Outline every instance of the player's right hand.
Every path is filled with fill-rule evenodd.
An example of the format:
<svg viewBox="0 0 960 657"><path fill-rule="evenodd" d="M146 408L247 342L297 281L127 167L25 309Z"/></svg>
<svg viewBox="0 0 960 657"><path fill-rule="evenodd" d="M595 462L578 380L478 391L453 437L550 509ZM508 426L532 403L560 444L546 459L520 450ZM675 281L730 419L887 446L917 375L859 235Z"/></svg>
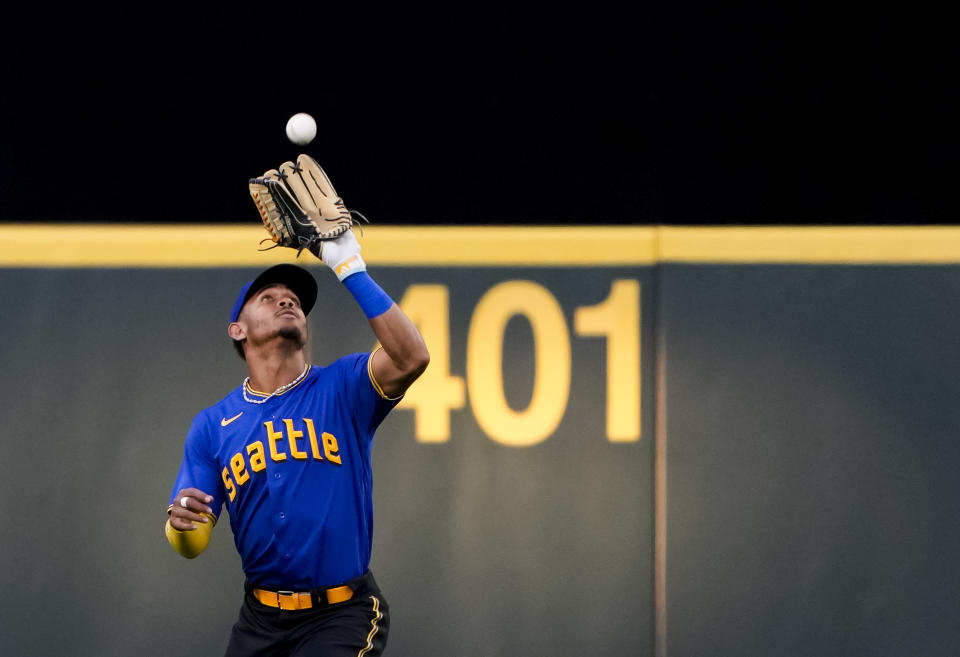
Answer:
<svg viewBox="0 0 960 657"><path fill-rule="evenodd" d="M197 522L207 523L210 519L200 514L207 513L214 516L213 509L207 504L213 501L213 497L198 489L193 487L183 489L178 493L170 511L170 523L173 528L182 531L190 531L198 528L192 523ZM186 498L186 509L181 503L182 498Z"/></svg>

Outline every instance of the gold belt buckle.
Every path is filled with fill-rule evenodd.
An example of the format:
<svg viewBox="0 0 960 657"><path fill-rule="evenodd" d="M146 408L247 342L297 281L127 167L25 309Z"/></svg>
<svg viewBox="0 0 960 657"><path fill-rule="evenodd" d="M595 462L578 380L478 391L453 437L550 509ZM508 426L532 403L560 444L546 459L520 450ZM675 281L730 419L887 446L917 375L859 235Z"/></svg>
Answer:
<svg viewBox="0 0 960 657"><path fill-rule="evenodd" d="M293 591L277 591L277 599L278 607L283 610L296 610L300 609L299 600L299 595ZM283 600L284 596L290 600L289 606L284 606Z"/></svg>

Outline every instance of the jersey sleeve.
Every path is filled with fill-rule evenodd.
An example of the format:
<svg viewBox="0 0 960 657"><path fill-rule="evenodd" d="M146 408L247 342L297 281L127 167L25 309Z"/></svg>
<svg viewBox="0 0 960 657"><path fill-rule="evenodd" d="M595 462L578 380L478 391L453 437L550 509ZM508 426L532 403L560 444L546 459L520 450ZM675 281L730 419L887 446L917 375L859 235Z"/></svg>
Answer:
<svg viewBox="0 0 960 657"><path fill-rule="evenodd" d="M210 447L208 424L202 412L194 418L185 440L182 460L170 496L170 504L178 503L177 496L183 488L194 487L210 495L215 499L208 505L213 509L215 517L219 517L225 497L216 458Z"/></svg>
<svg viewBox="0 0 960 657"><path fill-rule="evenodd" d="M376 388L371 378L368 363L373 354L370 353L358 353L344 358L346 385L358 427L372 434L385 418L390 411L398 404L402 397L392 398L386 398Z"/></svg>

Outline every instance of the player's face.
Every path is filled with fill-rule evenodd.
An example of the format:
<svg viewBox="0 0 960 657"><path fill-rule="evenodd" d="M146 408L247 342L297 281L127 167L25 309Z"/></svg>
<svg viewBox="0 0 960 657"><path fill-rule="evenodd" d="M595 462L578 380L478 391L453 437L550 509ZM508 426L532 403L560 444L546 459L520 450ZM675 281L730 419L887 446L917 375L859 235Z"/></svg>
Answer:
<svg viewBox="0 0 960 657"><path fill-rule="evenodd" d="M261 289L250 298L244 306L238 319L245 327L248 343L252 345L262 344L278 338L293 341L298 348L302 348L306 343L306 319L297 296L287 287L281 284L275 284Z"/></svg>

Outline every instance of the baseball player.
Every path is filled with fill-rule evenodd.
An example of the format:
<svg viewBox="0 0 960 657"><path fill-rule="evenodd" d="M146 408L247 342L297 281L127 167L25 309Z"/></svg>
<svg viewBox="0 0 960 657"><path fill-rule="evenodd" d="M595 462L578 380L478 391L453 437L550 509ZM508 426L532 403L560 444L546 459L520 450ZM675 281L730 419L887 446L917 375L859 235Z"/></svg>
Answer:
<svg viewBox="0 0 960 657"><path fill-rule="evenodd" d="M267 269L240 289L229 318L228 333L249 369L249 376L222 400L197 414L186 436L182 461L172 491L165 530L172 547L189 559L203 552L225 503L245 576L245 596L225 653L228 657L270 655L349 657L382 655L389 630L388 606L369 569L373 528L371 452L375 429L429 363L428 350L413 323L368 274L352 229L339 236L323 243L321 259L333 269L361 307L380 345L371 353L352 353L322 367L306 361L307 316L316 303L317 285L310 271L285 263ZM335 315L333 308L323 308L324 315Z"/></svg>

